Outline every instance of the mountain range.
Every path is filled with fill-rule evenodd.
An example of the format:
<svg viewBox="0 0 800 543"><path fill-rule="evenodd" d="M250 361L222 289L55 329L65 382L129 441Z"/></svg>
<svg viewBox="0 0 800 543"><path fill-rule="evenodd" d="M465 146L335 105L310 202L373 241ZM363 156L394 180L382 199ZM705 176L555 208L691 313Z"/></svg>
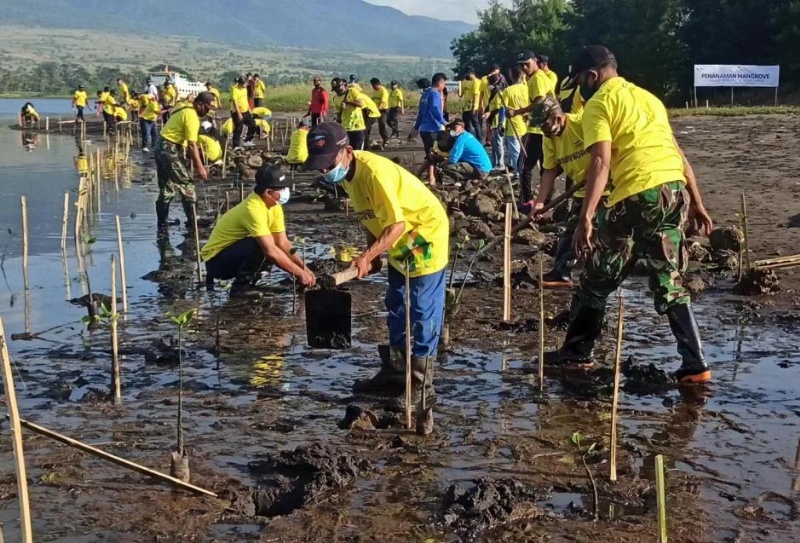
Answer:
<svg viewBox="0 0 800 543"><path fill-rule="evenodd" d="M30 27L78 29L141 35L193 36L249 48L271 45L328 50L368 52L377 54L445 58L450 58L450 45L453 39L475 28L467 23L407 15L393 8L374 5L358 0L142 0L0 0L1 25L22 25ZM109 44L109 53L113 55L113 44Z"/></svg>

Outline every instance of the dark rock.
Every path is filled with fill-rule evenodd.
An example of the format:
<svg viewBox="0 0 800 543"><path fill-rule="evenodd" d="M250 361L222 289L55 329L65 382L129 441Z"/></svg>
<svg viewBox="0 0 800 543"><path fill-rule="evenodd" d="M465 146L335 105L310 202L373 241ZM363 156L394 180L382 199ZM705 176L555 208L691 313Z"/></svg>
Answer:
<svg viewBox="0 0 800 543"><path fill-rule="evenodd" d="M774 294L780 290L780 281L777 275L773 270L751 269L746 272L738 283L732 288L735 294L751 296Z"/></svg>
<svg viewBox="0 0 800 543"><path fill-rule="evenodd" d="M739 262L738 253L730 250L723 250L725 251L720 251L714 254L714 262L717 268L721 270L734 270L738 269Z"/></svg>
<svg viewBox="0 0 800 543"><path fill-rule="evenodd" d="M495 235L491 228L486 224L482 222L473 222L468 230L472 237L478 239L490 240L494 238Z"/></svg>
<svg viewBox="0 0 800 543"><path fill-rule="evenodd" d="M731 251L738 253L744 241L744 236L743 232L739 226L731 225L733 226L716 227L711 233L709 237L711 251L717 253L724 251Z"/></svg>
<svg viewBox="0 0 800 543"><path fill-rule="evenodd" d="M688 251L688 255L690 260L702 263L706 263L711 262L712 258L710 253L704 246L697 242L694 242L689 246Z"/></svg>
<svg viewBox="0 0 800 543"><path fill-rule="evenodd" d="M546 240L546 236L540 232L532 228L525 228L518 232L513 239L513 243L524 244L534 246L543 244Z"/></svg>
<svg viewBox="0 0 800 543"><path fill-rule="evenodd" d="M374 431L378 426L379 422L378 417L374 415L371 411L366 410L356 404L352 404L347 407L344 418L337 424L338 428L349 430Z"/></svg>
<svg viewBox="0 0 800 543"><path fill-rule="evenodd" d="M469 204L468 213L479 216L486 216L497 211L497 202L488 196L479 193Z"/></svg>

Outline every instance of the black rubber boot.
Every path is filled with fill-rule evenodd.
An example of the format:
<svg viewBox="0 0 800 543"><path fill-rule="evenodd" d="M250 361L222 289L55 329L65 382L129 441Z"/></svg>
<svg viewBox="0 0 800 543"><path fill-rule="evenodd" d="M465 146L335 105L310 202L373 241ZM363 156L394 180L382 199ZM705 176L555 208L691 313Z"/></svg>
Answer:
<svg viewBox="0 0 800 543"><path fill-rule="evenodd" d="M195 211L194 207L191 202L182 199L182 205L186 218L186 227L190 232L194 232L196 218L195 215Z"/></svg>
<svg viewBox="0 0 800 543"><path fill-rule="evenodd" d="M571 288L573 284L571 273L571 262L573 258L571 238L567 236L561 236L558 241L558 245L554 259L554 265L552 270L543 275L543 286L547 288Z"/></svg>
<svg viewBox="0 0 800 543"><path fill-rule="evenodd" d="M545 365L558 366L567 369L591 369L595 363L593 346L602 333L605 309L596 309L581 307L576 300L573 300L572 313L566 337L562 346L558 351L545 352L544 359ZM538 369L534 366L526 367L525 372L532 373Z"/></svg>
<svg viewBox="0 0 800 543"><path fill-rule="evenodd" d="M433 429L433 413L432 409L436 402L435 390L433 385L435 356L425 357L412 356L411 361L412 393L412 405L416 413L416 430L419 435L429 435ZM397 394L382 405L385 410L402 414L405 410L405 358L403 358L402 369L402 383ZM425 401L423 406L422 395L424 389Z"/></svg>
<svg viewBox="0 0 800 543"><path fill-rule="evenodd" d="M678 351L682 358L682 366L672 375L678 382L684 384L701 383L711 381L711 373L705 361L698 326L691 305L687 304L675 305L667 311L670 326L678 345Z"/></svg>
<svg viewBox="0 0 800 543"><path fill-rule="evenodd" d="M166 229L168 225L169 209L171 203L164 201L156 201L157 229Z"/></svg>
<svg viewBox="0 0 800 543"><path fill-rule="evenodd" d="M370 378L357 380L352 387L354 394L361 394L385 397L395 397L404 395L405 385L405 354L401 349L379 344L378 348L381 361L381 367L377 374Z"/></svg>

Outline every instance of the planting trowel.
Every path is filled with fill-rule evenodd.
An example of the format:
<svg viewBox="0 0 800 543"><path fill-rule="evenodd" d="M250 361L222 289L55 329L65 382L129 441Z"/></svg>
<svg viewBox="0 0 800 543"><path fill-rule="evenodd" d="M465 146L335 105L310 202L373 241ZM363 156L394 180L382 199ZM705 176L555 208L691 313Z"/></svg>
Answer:
<svg viewBox="0 0 800 543"><path fill-rule="evenodd" d="M351 347L351 307L352 297L350 293L335 287L358 276L358 269L354 267L341 272L319 277L317 281L320 288L305 291L305 308L308 344L312 348L342 349Z"/></svg>

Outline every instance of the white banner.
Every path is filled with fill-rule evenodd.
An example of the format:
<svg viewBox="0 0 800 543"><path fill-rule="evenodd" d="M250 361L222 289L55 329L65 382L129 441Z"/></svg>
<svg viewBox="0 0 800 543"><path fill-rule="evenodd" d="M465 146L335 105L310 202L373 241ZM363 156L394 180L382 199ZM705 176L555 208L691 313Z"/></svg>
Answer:
<svg viewBox="0 0 800 543"><path fill-rule="evenodd" d="M694 87L764 87L777 88L779 84L780 66L728 65L694 65Z"/></svg>

